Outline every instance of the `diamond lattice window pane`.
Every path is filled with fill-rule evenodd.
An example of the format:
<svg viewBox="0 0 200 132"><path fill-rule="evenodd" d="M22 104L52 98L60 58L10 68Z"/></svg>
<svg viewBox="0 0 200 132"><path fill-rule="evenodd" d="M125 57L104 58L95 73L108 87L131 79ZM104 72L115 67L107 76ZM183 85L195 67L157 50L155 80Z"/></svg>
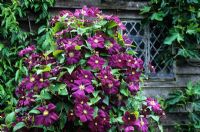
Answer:
<svg viewBox="0 0 200 132"><path fill-rule="evenodd" d="M161 57L161 55L164 51L164 49L162 45L162 43L165 37L167 29L167 27L160 27L157 25L142 26L141 21L137 20L131 20L133 21L128 20L130 21L125 21L123 22L126 27L126 30L122 32L125 33L126 33L132 41L135 46L136 46L135 49L138 54L136 55L141 58L142 58L144 62L144 66L146 75L150 75L150 77L157 77L162 78L169 77L173 77L173 74L172 63L169 62ZM149 66L150 64L154 66L156 71L156 74L152 74L150 71L150 67Z"/></svg>

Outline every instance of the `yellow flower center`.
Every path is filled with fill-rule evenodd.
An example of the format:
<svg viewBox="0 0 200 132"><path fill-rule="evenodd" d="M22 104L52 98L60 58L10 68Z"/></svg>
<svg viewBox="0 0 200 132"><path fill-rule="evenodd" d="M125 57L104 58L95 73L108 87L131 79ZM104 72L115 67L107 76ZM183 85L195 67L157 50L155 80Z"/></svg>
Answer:
<svg viewBox="0 0 200 132"><path fill-rule="evenodd" d="M74 53L73 52L69 52L69 57L74 57Z"/></svg>
<svg viewBox="0 0 200 132"><path fill-rule="evenodd" d="M83 110L83 113L86 114L87 114L87 110Z"/></svg>
<svg viewBox="0 0 200 132"><path fill-rule="evenodd" d="M100 62L97 60L95 60L95 63L98 64Z"/></svg>
<svg viewBox="0 0 200 132"><path fill-rule="evenodd" d="M130 120L130 117L128 117L128 120Z"/></svg>
<svg viewBox="0 0 200 132"><path fill-rule="evenodd" d="M95 126L99 125L97 124L99 123L95 122Z"/></svg>
<svg viewBox="0 0 200 132"><path fill-rule="evenodd" d="M99 42L98 39L95 39L94 42L97 43Z"/></svg>
<svg viewBox="0 0 200 132"><path fill-rule="evenodd" d="M72 41L68 41L68 44L72 44Z"/></svg>
<svg viewBox="0 0 200 132"><path fill-rule="evenodd" d="M82 102L81 100L81 104L84 104L83 100Z"/></svg>
<svg viewBox="0 0 200 132"><path fill-rule="evenodd" d="M40 82L43 82L44 81L42 77L40 80Z"/></svg>
<svg viewBox="0 0 200 132"><path fill-rule="evenodd" d="M106 79L109 77L106 75L103 77Z"/></svg>
<svg viewBox="0 0 200 132"><path fill-rule="evenodd" d="M88 75L83 76L86 78L88 78Z"/></svg>
<svg viewBox="0 0 200 132"><path fill-rule="evenodd" d="M141 120L140 123L142 127L145 123Z"/></svg>
<svg viewBox="0 0 200 132"><path fill-rule="evenodd" d="M80 90L84 90L85 88L85 86L81 84L79 87Z"/></svg>
<svg viewBox="0 0 200 132"><path fill-rule="evenodd" d="M47 111L46 109L43 113L43 116L47 116L49 113L48 109Z"/></svg>
<svg viewBox="0 0 200 132"><path fill-rule="evenodd" d="M128 61L129 62L131 62L130 58Z"/></svg>
<svg viewBox="0 0 200 132"><path fill-rule="evenodd" d="M155 105L155 101L150 101L150 103L153 107Z"/></svg>
<svg viewBox="0 0 200 132"><path fill-rule="evenodd" d="M136 72L132 71L132 75L136 74L134 73Z"/></svg>
<svg viewBox="0 0 200 132"><path fill-rule="evenodd" d="M82 14L86 14L86 11L84 10L81 11Z"/></svg>
<svg viewBox="0 0 200 132"><path fill-rule="evenodd" d="M71 113L69 114L72 116L75 114Z"/></svg>
<svg viewBox="0 0 200 132"><path fill-rule="evenodd" d="M119 58L118 62L122 62L121 58L120 60Z"/></svg>
<svg viewBox="0 0 200 132"><path fill-rule="evenodd" d="M111 83L107 85L109 86L107 87L112 88L113 86L113 84Z"/></svg>
<svg viewBox="0 0 200 132"><path fill-rule="evenodd" d="M34 76L33 78L32 76L30 79L30 82L34 82L35 80Z"/></svg>

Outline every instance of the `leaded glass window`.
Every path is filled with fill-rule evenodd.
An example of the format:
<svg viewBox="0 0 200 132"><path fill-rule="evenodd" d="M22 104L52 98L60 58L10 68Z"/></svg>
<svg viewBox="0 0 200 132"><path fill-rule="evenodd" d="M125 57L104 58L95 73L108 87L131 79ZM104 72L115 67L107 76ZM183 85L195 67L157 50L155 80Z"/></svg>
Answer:
<svg viewBox="0 0 200 132"><path fill-rule="evenodd" d="M136 55L139 57L143 59L144 61L145 74L150 78L172 78L174 77L173 70L173 63L169 60L164 60L162 57L162 53L166 51L163 50L165 50L162 45L164 39L167 31L167 27L160 27L159 25L155 25L153 24L144 26L141 24L141 20L124 20L123 22L126 27L126 30L122 32L125 33L126 33L135 45L136 46L135 49L138 54ZM151 72L151 65L155 66L154 67L156 72L154 73Z"/></svg>

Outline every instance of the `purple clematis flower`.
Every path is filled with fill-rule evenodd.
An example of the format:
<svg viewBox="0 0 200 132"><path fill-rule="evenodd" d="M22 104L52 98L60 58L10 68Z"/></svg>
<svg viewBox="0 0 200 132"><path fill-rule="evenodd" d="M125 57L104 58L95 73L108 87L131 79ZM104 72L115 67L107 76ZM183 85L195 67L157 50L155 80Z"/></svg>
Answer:
<svg viewBox="0 0 200 132"><path fill-rule="evenodd" d="M67 64L69 64L69 65L77 63L80 59L81 57L81 52L77 50L76 51L74 46L72 46L68 48L67 51L66 55L67 59Z"/></svg>
<svg viewBox="0 0 200 132"><path fill-rule="evenodd" d="M139 86L139 82L131 82L128 84L128 88L131 93L134 94L139 91L140 87Z"/></svg>
<svg viewBox="0 0 200 132"><path fill-rule="evenodd" d="M72 74L66 74L61 77L59 81L64 82L66 83L69 88L72 88L74 83L75 82L73 81L78 79L75 72L72 72Z"/></svg>
<svg viewBox="0 0 200 132"><path fill-rule="evenodd" d="M102 35L95 35L95 36L88 38L87 42L90 44L93 49L98 48L104 48L104 37L103 39Z"/></svg>
<svg viewBox="0 0 200 132"><path fill-rule="evenodd" d="M75 109L75 115L80 118L80 121L83 122L92 121L93 119L94 109L87 104L83 104L83 105L80 104L76 106Z"/></svg>
<svg viewBox="0 0 200 132"><path fill-rule="evenodd" d="M81 69L76 72L78 80L79 79L83 79L92 80L94 77L92 73L88 70L85 70Z"/></svg>
<svg viewBox="0 0 200 132"><path fill-rule="evenodd" d="M105 84L108 79L110 80L114 79L113 75L111 73L111 68L108 66L104 68L99 72L101 73L97 74L98 78L100 79L102 84Z"/></svg>
<svg viewBox="0 0 200 132"><path fill-rule="evenodd" d="M135 115L130 113L131 112L126 111L128 112L125 112L125 114L122 118L122 119L124 122L124 124L130 126L128 125L133 125L136 119L136 116Z"/></svg>
<svg viewBox="0 0 200 132"><path fill-rule="evenodd" d="M125 61L126 59L123 54L115 54L117 55L112 55L109 59L109 64L111 67L118 68L124 68L126 66L125 63L126 65Z"/></svg>
<svg viewBox="0 0 200 132"><path fill-rule="evenodd" d="M125 44L131 45L132 43L132 42L129 38L127 34L124 34L122 37L124 41Z"/></svg>
<svg viewBox="0 0 200 132"><path fill-rule="evenodd" d="M36 83L37 76L35 75L34 75L30 77L27 77L24 79L25 83L24 83L27 90L33 89Z"/></svg>
<svg viewBox="0 0 200 132"><path fill-rule="evenodd" d="M122 49L122 47L112 38L110 38L110 39L106 41L105 46L108 51L109 54L115 54L119 53Z"/></svg>
<svg viewBox="0 0 200 132"><path fill-rule="evenodd" d="M102 69L103 64L104 66L105 60L104 59L96 55L92 55L94 56L91 56L87 62L92 69Z"/></svg>
<svg viewBox="0 0 200 132"><path fill-rule="evenodd" d="M110 127L110 118L107 112L103 111L104 110L99 110L98 112L98 116L102 121L102 125L103 125L105 130L108 130Z"/></svg>
<svg viewBox="0 0 200 132"><path fill-rule="evenodd" d="M102 88L106 94L117 94L119 90L120 82L118 80L114 79L110 80L105 81L102 85Z"/></svg>
<svg viewBox="0 0 200 132"><path fill-rule="evenodd" d="M134 127L132 126L126 126L124 130L124 132L134 132Z"/></svg>
<svg viewBox="0 0 200 132"><path fill-rule="evenodd" d="M148 132L148 122L146 118L143 118L141 117L137 119L134 123L135 127L136 125L137 130L141 131L142 132Z"/></svg>
<svg viewBox="0 0 200 132"><path fill-rule="evenodd" d="M88 98L87 96L77 96L75 99L74 103L77 105L79 104L83 104L82 105L87 103L89 99Z"/></svg>
<svg viewBox="0 0 200 132"><path fill-rule="evenodd" d="M42 77L38 77L36 84L40 90L41 89L49 86L50 84L49 80Z"/></svg>
<svg viewBox="0 0 200 132"><path fill-rule="evenodd" d="M19 52L18 55L21 57L25 55L26 54L32 53L35 49L36 49L34 45L30 45L32 46L29 46Z"/></svg>
<svg viewBox="0 0 200 132"><path fill-rule="evenodd" d="M152 111L159 115L165 115L165 114L161 108L160 104L157 102L158 101L150 97L149 97L146 99L147 105L148 106L152 109Z"/></svg>
<svg viewBox="0 0 200 132"><path fill-rule="evenodd" d="M76 117L74 113L74 111L70 110L67 115L67 116L68 121L73 121L77 118Z"/></svg>
<svg viewBox="0 0 200 132"><path fill-rule="evenodd" d="M29 93L25 96L21 96L18 102L17 107L30 106L34 101L35 103L35 99L33 97L33 93Z"/></svg>
<svg viewBox="0 0 200 132"><path fill-rule="evenodd" d="M56 106L53 104L51 103L46 106L42 106L37 108L42 114L43 115L37 115L35 118L35 124L38 125L50 126L52 124L56 121L57 121L59 117L58 116L54 111L55 111Z"/></svg>
<svg viewBox="0 0 200 132"><path fill-rule="evenodd" d="M94 119L90 122L89 121L89 125L88 125L91 131L92 132L101 132L105 131L104 128L102 121L103 121L101 118L97 117Z"/></svg>
<svg viewBox="0 0 200 132"><path fill-rule="evenodd" d="M73 86L72 85L73 96L76 97L81 96L85 96L85 93L89 93L88 94L93 92L94 90L94 88L89 80L83 79L79 80L75 80Z"/></svg>

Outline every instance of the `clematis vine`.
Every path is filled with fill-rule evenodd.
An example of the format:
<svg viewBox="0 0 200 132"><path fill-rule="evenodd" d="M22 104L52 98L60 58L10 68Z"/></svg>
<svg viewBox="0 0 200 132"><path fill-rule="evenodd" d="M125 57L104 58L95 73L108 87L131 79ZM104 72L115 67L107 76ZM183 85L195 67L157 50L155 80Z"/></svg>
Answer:
<svg viewBox="0 0 200 132"><path fill-rule="evenodd" d="M98 8L85 6L81 9L76 9L75 12L67 11L62 11L50 21L52 31L52 43L44 50L38 49L32 44L26 48L19 52L19 56L23 58L24 62L23 66L27 68L27 73L18 85L15 92L17 99L17 106L15 112L16 121L11 124L16 129L21 124L28 129L33 127L37 127L46 131L86 131L98 132L117 131L131 132L136 131L147 132L151 123L151 115L158 116L159 118L163 117L164 113L161 106L156 99L144 97L141 93L141 84L143 69L143 61L141 59L130 53L132 42L127 35L121 35L119 30L125 30L125 27L118 17L113 15L104 15Z"/></svg>

